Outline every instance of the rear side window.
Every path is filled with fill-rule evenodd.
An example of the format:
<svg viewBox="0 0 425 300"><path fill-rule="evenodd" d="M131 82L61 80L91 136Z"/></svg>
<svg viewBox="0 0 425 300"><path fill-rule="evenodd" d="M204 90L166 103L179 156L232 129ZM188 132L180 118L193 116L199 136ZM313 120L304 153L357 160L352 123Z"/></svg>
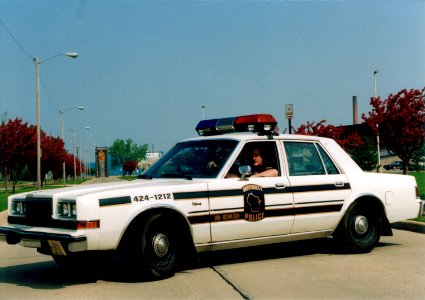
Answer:
<svg viewBox="0 0 425 300"><path fill-rule="evenodd" d="M289 172L290 176L316 175L337 174L339 173L338 170L332 161L326 153L321 147L321 146L314 143L302 142L285 142L284 145L288 162Z"/></svg>
<svg viewBox="0 0 425 300"><path fill-rule="evenodd" d="M317 145L318 150L325 166L328 175L329 174L338 174L340 173L330 158L320 145Z"/></svg>

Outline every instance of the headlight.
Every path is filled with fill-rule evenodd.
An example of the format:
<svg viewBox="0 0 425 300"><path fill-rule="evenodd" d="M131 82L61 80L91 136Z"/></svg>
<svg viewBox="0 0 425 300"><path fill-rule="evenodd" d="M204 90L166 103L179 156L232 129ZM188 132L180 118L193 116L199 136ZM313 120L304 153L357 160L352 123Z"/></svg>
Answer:
<svg viewBox="0 0 425 300"><path fill-rule="evenodd" d="M26 212L26 204L24 199L13 199L11 205L12 214L16 216L24 216Z"/></svg>
<svg viewBox="0 0 425 300"><path fill-rule="evenodd" d="M70 218L76 218L77 211L76 208L76 202L74 201L59 201L57 207L57 213L59 217Z"/></svg>

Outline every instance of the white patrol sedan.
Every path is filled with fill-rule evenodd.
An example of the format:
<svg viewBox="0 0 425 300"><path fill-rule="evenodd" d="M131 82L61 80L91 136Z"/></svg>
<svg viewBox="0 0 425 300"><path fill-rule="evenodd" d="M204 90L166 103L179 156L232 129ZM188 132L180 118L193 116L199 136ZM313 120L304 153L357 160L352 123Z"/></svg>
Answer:
<svg viewBox="0 0 425 300"><path fill-rule="evenodd" d="M280 135L274 133L276 122L272 116L262 114L201 121L196 128L200 136L180 142L135 181L122 183L89 185L32 192L10 196L8 200L8 225L0 228L0 241L35 248L40 252L51 256L59 263L69 266L79 262L83 254L107 250L123 254L133 266L142 266L150 276L158 279L173 276L179 262L195 257L198 252L333 236L351 252L369 252L375 247L382 235L392 235L390 223L416 217L421 214L423 203L420 199L416 182L412 176L366 173L331 139L310 136Z"/></svg>

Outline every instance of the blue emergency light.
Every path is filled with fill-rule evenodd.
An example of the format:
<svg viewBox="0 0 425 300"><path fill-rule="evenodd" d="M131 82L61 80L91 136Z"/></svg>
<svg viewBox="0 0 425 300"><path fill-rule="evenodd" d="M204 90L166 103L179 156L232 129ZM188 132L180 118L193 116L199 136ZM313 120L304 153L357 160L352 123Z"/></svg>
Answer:
<svg viewBox="0 0 425 300"><path fill-rule="evenodd" d="M196 130L200 136L205 136L218 135L226 133L237 132L257 132L261 134L272 134L277 124L276 120L272 115L268 114L253 114L255 115L250 115L226 118L204 120L200 121L196 127Z"/></svg>

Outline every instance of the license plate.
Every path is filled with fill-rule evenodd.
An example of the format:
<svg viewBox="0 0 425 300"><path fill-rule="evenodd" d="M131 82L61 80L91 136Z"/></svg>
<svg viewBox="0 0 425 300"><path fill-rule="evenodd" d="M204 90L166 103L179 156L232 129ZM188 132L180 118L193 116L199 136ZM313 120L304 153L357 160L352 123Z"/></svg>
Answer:
<svg viewBox="0 0 425 300"><path fill-rule="evenodd" d="M67 255L66 252L63 247L59 241L49 240L48 239L48 243L50 247L53 256L54 255L61 256L65 256Z"/></svg>

